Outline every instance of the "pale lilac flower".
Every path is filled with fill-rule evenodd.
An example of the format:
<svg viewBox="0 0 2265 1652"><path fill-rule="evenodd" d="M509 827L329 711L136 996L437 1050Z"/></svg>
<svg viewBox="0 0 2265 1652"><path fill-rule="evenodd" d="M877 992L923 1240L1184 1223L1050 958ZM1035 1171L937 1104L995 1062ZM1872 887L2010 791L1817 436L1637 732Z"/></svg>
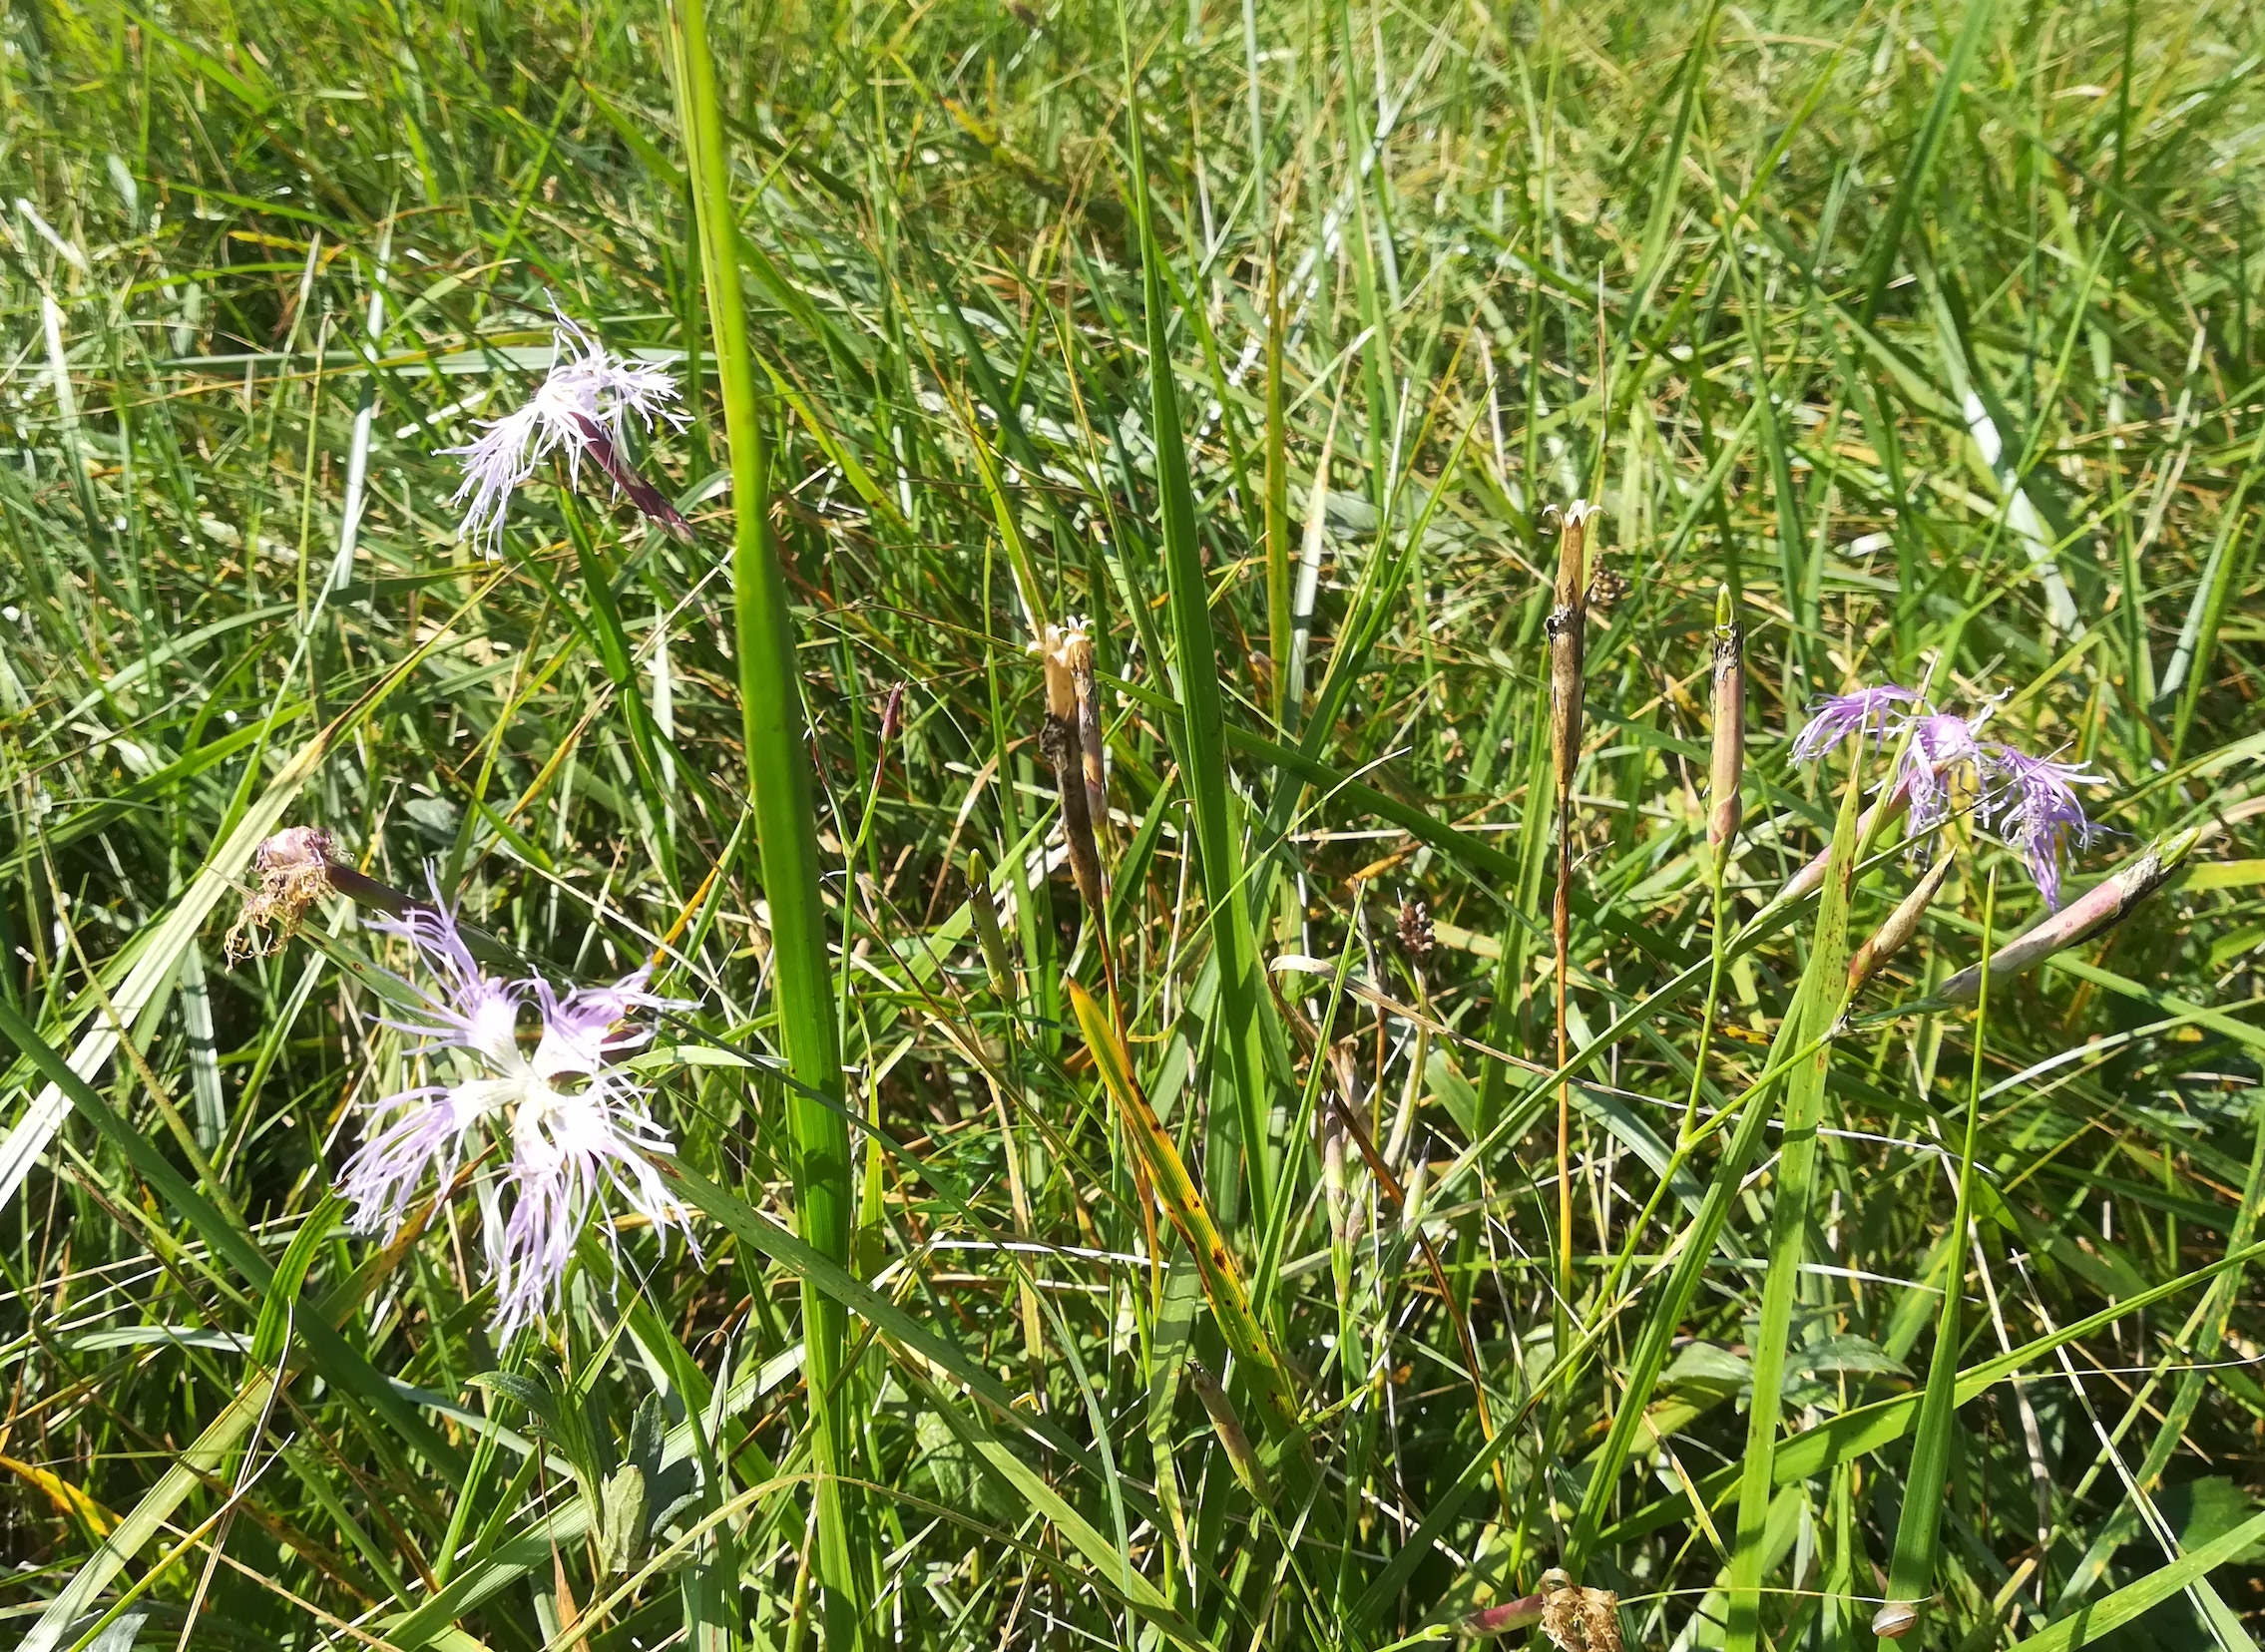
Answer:
<svg viewBox="0 0 2265 1652"><path fill-rule="evenodd" d="M2022 853L2047 909L2059 908L2061 850L2070 839L2081 847L2101 830L2089 821L2074 786L2107 784L2107 777L2088 772L2085 767L2038 757L2001 745L1990 750L1990 762L2002 784L1993 804L1997 832L2006 843Z"/></svg>
<svg viewBox="0 0 2265 1652"><path fill-rule="evenodd" d="M487 1197L489 1269L497 1289L496 1331L507 1336L555 1304L584 1226L618 1200L660 1230L684 1226L653 1159L675 1149L648 1109L649 1088L623 1064L625 1056L651 1039L651 1030L624 1025L630 1012L678 1007L652 992L644 969L609 986L560 992L546 981L509 982L488 975L470 954L453 913L438 902L378 927L411 942L436 988L411 987L421 1004L413 1019L388 1024L426 1039L421 1055L454 1053L457 1081L407 1089L374 1103L370 1131L339 1177L356 1231L396 1233L429 1173L448 1178L476 1138L492 1139L508 1150ZM532 1049L523 1047L518 1027L521 1011L536 1011Z"/></svg>
<svg viewBox="0 0 2265 1652"><path fill-rule="evenodd" d="M440 450L464 459L464 481L451 503L468 504L459 533L491 556L496 554L511 495L553 451L563 451L577 480L583 458L590 457L649 514L688 537L688 526L621 457L632 415L649 431L658 418L681 429L687 417L674 408L680 394L674 377L659 367L614 356L579 325L558 313L553 365L533 396L515 411L483 424L483 433L466 446Z"/></svg>
<svg viewBox="0 0 2265 1652"><path fill-rule="evenodd" d="M1795 762L1808 762L1822 757L1848 736L1869 731L1885 735L1894 720L1910 714L1900 708L1918 701L1919 696L1912 690L1888 683L1823 698L1813 715L1794 740L1791 755Z"/></svg>
<svg viewBox="0 0 2265 1652"><path fill-rule="evenodd" d="M1953 798L1953 782L1960 768L1968 768L1979 781L1987 754L1976 735L1973 720L1951 713L1934 712L1912 717L1909 726L1910 738L1901 767L1901 778L1909 794L1911 823L1917 829L1930 829L1949 817Z"/></svg>

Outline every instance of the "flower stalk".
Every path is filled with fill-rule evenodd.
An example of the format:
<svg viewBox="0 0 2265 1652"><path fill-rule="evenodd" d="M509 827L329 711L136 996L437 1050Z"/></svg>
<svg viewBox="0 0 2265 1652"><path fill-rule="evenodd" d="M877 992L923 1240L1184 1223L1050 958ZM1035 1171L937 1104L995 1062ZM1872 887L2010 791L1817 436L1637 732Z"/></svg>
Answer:
<svg viewBox="0 0 2265 1652"><path fill-rule="evenodd" d="M1736 600L1727 585L1718 586L1712 651L1711 754L1707 825L1711 919L1709 983L1679 1141L1687 1139L1695 1119L1727 963L1729 929L1725 893L1730 854L1742 822L1741 793L1744 752L1745 690L1744 636Z"/></svg>
<svg viewBox="0 0 2265 1652"><path fill-rule="evenodd" d="M1570 962L1570 899L1573 876L1573 790L1582 742L1584 715L1583 677L1587 586L1585 530L1595 509L1578 498L1560 516L1560 540L1553 609L1547 623L1551 668L1551 734L1558 857L1551 923L1555 957L1555 1012L1557 1064L1562 1070L1569 1063L1568 985ZM1561 1302L1571 1302L1573 1282L1573 1196L1571 1172L1571 1074L1559 1086L1556 1152L1558 1181L1558 1283Z"/></svg>

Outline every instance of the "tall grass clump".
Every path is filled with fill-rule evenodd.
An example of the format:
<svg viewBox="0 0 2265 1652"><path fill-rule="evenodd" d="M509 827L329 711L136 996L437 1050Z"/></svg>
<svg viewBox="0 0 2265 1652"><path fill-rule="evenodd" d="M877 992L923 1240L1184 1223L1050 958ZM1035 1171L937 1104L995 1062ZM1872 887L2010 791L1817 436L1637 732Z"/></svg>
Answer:
<svg viewBox="0 0 2265 1652"><path fill-rule="evenodd" d="M2260 1375L2265 762L2259 21L2239 7L1627 4L470 4L35 0L0 20L0 1644L63 1649L1387 1648L1484 1639L1582 1649L2247 1647L2265 1616L2265 1376Z"/></svg>

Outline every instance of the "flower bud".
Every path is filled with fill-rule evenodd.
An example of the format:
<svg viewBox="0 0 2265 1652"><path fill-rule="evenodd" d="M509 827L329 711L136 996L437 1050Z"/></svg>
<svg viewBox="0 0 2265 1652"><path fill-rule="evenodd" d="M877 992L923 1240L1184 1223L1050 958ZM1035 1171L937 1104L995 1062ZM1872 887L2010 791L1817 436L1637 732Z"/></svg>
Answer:
<svg viewBox="0 0 2265 1652"><path fill-rule="evenodd" d="M1559 517L1560 540L1554 607L1547 623L1551 652L1552 744L1557 792L1561 807L1570 795L1582 741L1584 712L1582 676L1585 644L1586 573L1586 528L1596 509L1577 498Z"/></svg>
<svg viewBox="0 0 2265 1652"><path fill-rule="evenodd" d="M1915 934L1921 920L1954 865L1954 857L1945 855L1932 867L1871 938L1860 947L1849 964L1848 992L1851 997L1883 966L1907 945Z"/></svg>
<svg viewBox="0 0 2265 1652"><path fill-rule="evenodd" d="M1541 1621L1544 1608L1544 1596L1539 1592L1479 1609L1465 1617L1462 1627L1466 1633L1477 1636L1489 1636L1509 1633L1529 1627Z"/></svg>
<svg viewBox="0 0 2265 1652"><path fill-rule="evenodd" d="M1098 789L1098 751L1090 751L1080 728L1081 700L1091 702L1093 659L1091 641L1080 620L1073 619L1068 629L1048 622L1031 648L1040 654L1045 673L1047 712L1039 741L1053 768L1061 801L1064 834L1074 877L1083 900L1098 921L1106 912L1106 893L1095 830L1093 801ZM1093 743L1098 747L1098 718Z"/></svg>
<svg viewBox="0 0 2265 1652"><path fill-rule="evenodd" d="M970 852L966 872L969 889L969 904L973 926L995 991L1003 1001L1012 1001L1014 985L1013 969L990 886L989 870L980 852Z"/></svg>
<svg viewBox="0 0 2265 1652"><path fill-rule="evenodd" d="M1204 1367L1191 1361L1187 1368L1188 1379L1206 1413L1237 1477L1253 1496L1270 1505L1274 1498L1270 1482L1227 1394Z"/></svg>
<svg viewBox="0 0 2265 1652"><path fill-rule="evenodd" d="M2200 829L2186 829L2147 850L2075 901L2052 913L2019 937L1994 952L1988 963L1993 982L2021 974L2058 953L2113 925L2169 880L2202 835ZM1943 985L1939 997L1953 1003L1970 1001L1979 995L1983 971L1978 965L1960 972Z"/></svg>
<svg viewBox="0 0 2265 1652"><path fill-rule="evenodd" d="M1719 588L1713 636L1712 749L1708 827L1708 842L1718 861L1724 858L1741 822L1740 793L1744 747L1745 670L1742 625L1738 622L1733 599L1727 585Z"/></svg>

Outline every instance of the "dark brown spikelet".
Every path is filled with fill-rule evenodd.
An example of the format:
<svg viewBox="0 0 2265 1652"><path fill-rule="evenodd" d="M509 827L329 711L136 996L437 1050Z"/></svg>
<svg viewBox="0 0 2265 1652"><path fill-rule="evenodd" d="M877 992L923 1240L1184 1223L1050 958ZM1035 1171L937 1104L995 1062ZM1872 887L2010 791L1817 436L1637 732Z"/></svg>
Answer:
<svg viewBox="0 0 2265 1652"><path fill-rule="evenodd" d="M1401 949L1413 962L1420 965L1428 959L1437 943L1432 921L1424 901L1411 899L1404 902L1399 913L1398 936Z"/></svg>

